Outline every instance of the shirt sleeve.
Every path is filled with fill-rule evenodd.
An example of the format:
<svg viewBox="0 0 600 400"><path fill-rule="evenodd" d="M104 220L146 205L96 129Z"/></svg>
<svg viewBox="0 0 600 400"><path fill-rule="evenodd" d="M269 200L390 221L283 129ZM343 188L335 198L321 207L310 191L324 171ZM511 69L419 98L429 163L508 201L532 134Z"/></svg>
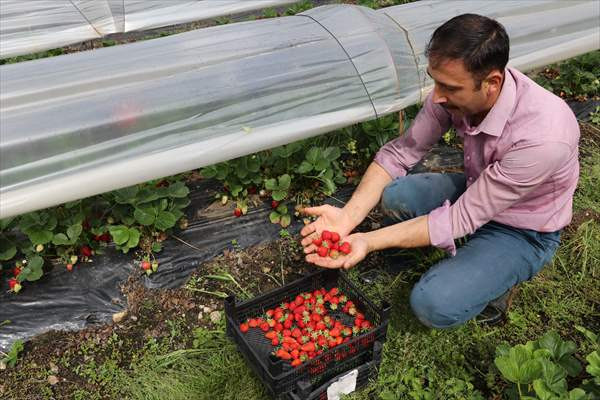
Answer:
<svg viewBox="0 0 600 400"><path fill-rule="evenodd" d="M459 199L451 206L448 200L440 207L430 212L428 219L429 234L431 244L447 251L454 256L456 252L454 239L459 238L471 233L517 202L549 178L570 156L571 150L568 144L560 142L541 142L516 144L502 159L491 164L484 170L473 184L469 186Z"/></svg>
<svg viewBox="0 0 600 400"><path fill-rule="evenodd" d="M440 105L433 103L431 93L426 99L423 107L405 134L389 142L382 147L375 156L374 161L378 164L394 179L401 176L405 176L410 169L420 161L423 157L450 127L451 123L450 114Z"/></svg>

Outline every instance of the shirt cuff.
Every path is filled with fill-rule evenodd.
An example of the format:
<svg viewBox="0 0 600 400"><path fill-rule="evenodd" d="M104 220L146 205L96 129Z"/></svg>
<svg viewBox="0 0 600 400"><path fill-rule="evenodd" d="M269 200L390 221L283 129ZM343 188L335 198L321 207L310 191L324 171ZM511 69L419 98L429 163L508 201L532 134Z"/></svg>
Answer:
<svg viewBox="0 0 600 400"><path fill-rule="evenodd" d="M407 176L407 170L401 166L394 162L393 157L385 153L384 151L380 150L376 155L373 160L387 172L391 176L393 180L399 177Z"/></svg>
<svg viewBox="0 0 600 400"><path fill-rule="evenodd" d="M450 212L450 201L446 200L443 205L430 212L428 216L428 225L430 241L431 245L440 248L444 250L453 256L456 255L456 248L453 237L451 217Z"/></svg>

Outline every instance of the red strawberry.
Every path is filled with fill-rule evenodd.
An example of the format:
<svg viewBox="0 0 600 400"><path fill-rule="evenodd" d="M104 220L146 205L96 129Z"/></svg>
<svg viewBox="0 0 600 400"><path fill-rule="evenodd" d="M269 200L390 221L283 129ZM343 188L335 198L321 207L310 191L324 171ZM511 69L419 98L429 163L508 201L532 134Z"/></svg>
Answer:
<svg viewBox="0 0 600 400"><path fill-rule="evenodd" d="M328 253L328 249L325 247L319 247L317 251L320 257L326 257Z"/></svg>
<svg viewBox="0 0 600 400"><path fill-rule="evenodd" d="M282 349L281 349L277 351L276 356L280 358L285 360L289 360L292 358L291 354L286 351Z"/></svg>
<svg viewBox="0 0 600 400"><path fill-rule="evenodd" d="M322 245L323 241L322 239L318 238L319 239L314 239L312 243L316 246L319 247Z"/></svg>
<svg viewBox="0 0 600 400"><path fill-rule="evenodd" d="M351 251L351 246L349 242L343 242L339 247L339 249L342 253L347 254L349 254Z"/></svg>
<svg viewBox="0 0 600 400"><path fill-rule="evenodd" d="M241 208L237 207L239 208L235 208L234 213L234 214L236 217L240 217L242 214L242 212Z"/></svg>
<svg viewBox="0 0 600 400"><path fill-rule="evenodd" d="M315 343L311 342L307 342L309 343L306 343L301 346L301 350L309 353L312 352L313 352L316 350L315 345Z"/></svg>
<svg viewBox="0 0 600 400"><path fill-rule="evenodd" d="M299 338L302 334L300 329L298 328L294 328L291 333L294 338Z"/></svg>
<svg viewBox="0 0 600 400"><path fill-rule="evenodd" d="M249 329L249 327L247 323L241 323L240 326L240 330L242 333L246 333Z"/></svg>
<svg viewBox="0 0 600 400"><path fill-rule="evenodd" d="M336 328L329 330L329 335L333 337L341 336L340 335L340 330Z"/></svg>
<svg viewBox="0 0 600 400"><path fill-rule="evenodd" d="M69 263L70 264L66 264L66 268L68 271L72 271L73 267L73 264Z"/></svg>
<svg viewBox="0 0 600 400"><path fill-rule="evenodd" d="M294 303L298 306L302 305L304 302L304 297L303 297L300 295L296 296L296 297L294 301Z"/></svg>
<svg viewBox="0 0 600 400"><path fill-rule="evenodd" d="M335 243L339 241L340 239L340 235L336 232L331 232L331 241Z"/></svg>
<svg viewBox="0 0 600 400"><path fill-rule="evenodd" d="M277 346L279 344L279 340L277 336L274 336L271 341L271 343L273 346Z"/></svg>
<svg viewBox="0 0 600 400"><path fill-rule="evenodd" d="M21 268L17 266L13 269L13 273L14 277L17 277L21 272Z"/></svg>
<svg viewBox="0 0 600 400"><path fill-rule="evenodd" d="M249 187L248 186L248 190L247 188L249 194L256 194L257 192L257 188L253 186Z"/></svg>
<svg viewBox="0 0 600 400"><path fill-rule="evenodd" d="M300 358L298 358L294 359L291 363L291 364L293 367L297 367L301 365L302 364L302 360L301 362Z"/></svg>
<svg viewBox="0 0 600 400"><path fill-rule="evenodd" d="M331 240L331 232L326 230L324 230L321 235L321 238L324 240Z"/></svg>
<svg viewBox="0 0 600 400"><path fill-rule="evenodd" d="M100 241L109 242L111 239L111 237L109 233L105 233L101 235L100 234L99 239Z"/></svg>
<svg viewBox="0 0 600 400"><path fill-rule="evenodd" d="M81 254L82 255L88 257L92 255L92 250L87 246L82 246L80 250Z"/></svg>
<svg viewBox="0 0 600 400"><path fill-rule="evenodd" d="M256 328L259 324L257 320L255 319L250 319L248 322L249 327L252 328Z"/></svg>
<svg viewBox="0 0 600 400"><path fill-rule="evenodd" d="M269 331L270 327L268 323L266 322L264 322L260 324L260 329L265 332Z"/></svg>
<svg viewBox="0 0 600 400"><path fill-rule="evenodd" d="M8 283L9 283L9 287L14 293L18 293L21 289L22 287L20 283L15 278L11 278Z"/></svg>
<svg viewBox="0 0 600 400"><path fill-rule="evenodd" d="M150 270L151 268L151 263L148 261L144 260L143 262L142 260L141 266L143 270Z"/></svg>
<svg viewBox="0 0 600 400"><path fill-rule="evenodd" d="M273 208L273 209L278 207L280 203L278 202L280 201L272 200L271 204L271 208Z"/></svg>

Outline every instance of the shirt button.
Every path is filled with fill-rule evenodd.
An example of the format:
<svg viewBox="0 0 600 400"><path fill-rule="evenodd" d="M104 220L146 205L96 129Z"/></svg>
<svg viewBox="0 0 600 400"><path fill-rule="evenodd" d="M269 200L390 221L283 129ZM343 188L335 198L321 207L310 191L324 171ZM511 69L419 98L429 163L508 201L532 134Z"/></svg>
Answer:
<svg viewBox="0 0 600 400"><path fill-rule="evenodd" d="M473 181L473 177L469 177L468 180L472 182Z"/></svg>
<svg viewBox="0 0 600 400"><path fill-rule="evenodd" d="M468 161L470 161L471 157L469 156L467 156L466 159Z"/></svg>

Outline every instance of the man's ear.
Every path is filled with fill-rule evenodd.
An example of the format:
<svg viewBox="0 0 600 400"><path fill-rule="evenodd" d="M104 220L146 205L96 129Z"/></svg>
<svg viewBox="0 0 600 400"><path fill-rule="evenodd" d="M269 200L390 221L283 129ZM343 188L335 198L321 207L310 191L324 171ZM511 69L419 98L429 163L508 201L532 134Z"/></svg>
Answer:
<svg viewBox="0 0 600 400"><path fill-rule="evenodd" d="M502 87L504 76L502 71L496 70L492 70L482 82L483 88L488 96L494 95L500 92Z"/></svg>

